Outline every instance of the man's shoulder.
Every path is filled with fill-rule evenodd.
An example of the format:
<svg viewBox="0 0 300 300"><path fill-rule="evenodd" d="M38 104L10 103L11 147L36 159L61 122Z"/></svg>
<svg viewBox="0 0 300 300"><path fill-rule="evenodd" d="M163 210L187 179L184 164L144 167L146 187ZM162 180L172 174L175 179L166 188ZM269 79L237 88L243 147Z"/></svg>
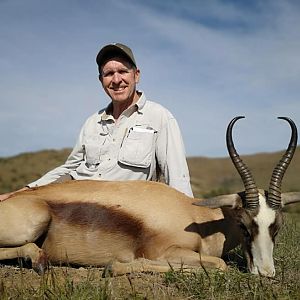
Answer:
<svg viewBox="0 0 300 300"><path fill-rule="evenodd" d="M85 122L84 123L85 125L97 122L99 122L99 121L101 118L102 113L106 110L105 109L95 112L86 118Z"/></svg>
<svg viewBox="0 0 300 300"><path fill-rule="evenodd" d="M152 114L158 116L158 115L162 117L170 118L174 118L171 112L165 107L161 104L151 100L147 100L145 107L145 110L147 114Z"/></svg>

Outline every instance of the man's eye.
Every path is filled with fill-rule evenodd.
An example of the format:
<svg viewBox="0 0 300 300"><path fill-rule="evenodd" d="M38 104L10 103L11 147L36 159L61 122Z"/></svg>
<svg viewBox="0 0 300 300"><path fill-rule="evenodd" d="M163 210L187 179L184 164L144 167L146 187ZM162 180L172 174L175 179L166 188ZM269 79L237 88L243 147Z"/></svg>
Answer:
<svg viewBox="0 0 300 300"><path fill-rule="evenodd" d="M104 72L103 75L105 77L113 76L113 72Z"/></svg>
<svg viewBox="0 0 300 300"><path fill-rule="evenodd" d="M119 73L121 74L125 74L129 73L129 70L120 70Z"/></svg>

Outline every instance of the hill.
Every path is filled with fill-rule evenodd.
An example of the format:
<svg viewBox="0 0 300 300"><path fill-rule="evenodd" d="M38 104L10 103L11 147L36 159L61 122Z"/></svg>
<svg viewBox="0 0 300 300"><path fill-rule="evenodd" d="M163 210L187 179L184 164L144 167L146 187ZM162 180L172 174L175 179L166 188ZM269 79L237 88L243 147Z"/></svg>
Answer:
<svg viewBox="0 0 300 300"><path fill-rule="evenodd" d="M238 173L234 167L229 157L225 158L188 157L188 162L194 194L199 196L202 195L206 196L236 192L244 189L242 182ZM269 153L261 153L250 155L241 156L242 160L246 163L253 175L257 186L261 188L268 189L270 179L273 170L283 155L284 151ZM284 177L282 184L282 191L300 191L300 147L298 146L293 159Z"/></svg>
<svg viewBox="0 0 300 300"><path fill-rule="evenodd" d="M31 182L39 178L48 171L61 164L65 161L70 152L70 149L63 149L61 150L47 150L36 152L19 154L19 155L7 158L0 158L0 193L11 191L18 189Z"/></svg>
<svg viewBox="0 0 300 300"><path fill-rule="evenodd" d="M70 148L60 150L47 150L31 153L26 153L7 158L0 158L0 193L15 190L38 178L48 171L64 162L70 152ZM231 193L243 190L243 184L229 157L221 158L189 157L188 162L191 178L192 185L195 196L208 196L227 193ZM270 177L273 169L282 156L283 152L276 152L274 153L263 153L241 156L252 172L258 186L267 189L269 184ZM282 187L283 191L300 191L300 147L298 147L293 160L285 175Z"/></svg>

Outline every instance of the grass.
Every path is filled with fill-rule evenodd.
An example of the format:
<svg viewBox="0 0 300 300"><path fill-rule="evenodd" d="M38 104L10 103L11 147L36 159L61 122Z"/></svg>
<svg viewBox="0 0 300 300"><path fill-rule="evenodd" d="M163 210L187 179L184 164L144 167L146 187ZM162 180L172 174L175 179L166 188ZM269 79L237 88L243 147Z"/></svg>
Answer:
<svg viewBox="0 0 300 300"><path fill-rule="evenodd" d="M15 269L15 274L1 279L0 284L0 299L223 299L300 299L300 248L299 243L300 237L299 224L299 214L285 214L286 221L278 236L277 243L274 253L276 272L275 278L265 278L240 271L235 261L228 262L230 267L226 273L213 270L205 270L201 269L195 272L187 273L171 270L164 274L154 274L138 273L110 278L102 278L102 269L96 268L87 268L53 267L42 278L28 269ZM239 248L234 250L232 257L237 257L242 254Z"/></svg>

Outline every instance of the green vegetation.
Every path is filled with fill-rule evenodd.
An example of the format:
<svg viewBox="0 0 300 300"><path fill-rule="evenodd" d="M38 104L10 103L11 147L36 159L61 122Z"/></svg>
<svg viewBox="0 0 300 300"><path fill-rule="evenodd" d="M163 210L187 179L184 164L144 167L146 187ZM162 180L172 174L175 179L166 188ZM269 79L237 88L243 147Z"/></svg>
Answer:
<svg viewBox="0 0 300 300"><path fill-rule="evenodd" d="M0 299L300 299L300 230L299 205L293 205L285 214L285 223L278 236L274 254L276 269L276 277L272 279L255 276L243 271L241 264L242 258L241 249L236 249L229 254L227 260L230 269L225 273L216 271L200 269L196 272L189 273L170 271L164 274L139 273L110 278L102 278L103 269L91 268L51 267L45 275L40 277L29 268L16 268L14 264L10 265L0 265ZM15 157L0 159L0 193L14 190L23 186L27 183L38 178L47 171L62 163L70 152L69 148L59 151L53 150L22 154ZM194 193L199 197L237 192L243 189L241 181L229 158L220 158L214 159L197 157L188 159ZM283 153L247 155L243 159L252 171L259 187L268 188L271 172ZM283 191L300 191L300 149L297 149L294 159L284 179L283 186Z"/></svg>

